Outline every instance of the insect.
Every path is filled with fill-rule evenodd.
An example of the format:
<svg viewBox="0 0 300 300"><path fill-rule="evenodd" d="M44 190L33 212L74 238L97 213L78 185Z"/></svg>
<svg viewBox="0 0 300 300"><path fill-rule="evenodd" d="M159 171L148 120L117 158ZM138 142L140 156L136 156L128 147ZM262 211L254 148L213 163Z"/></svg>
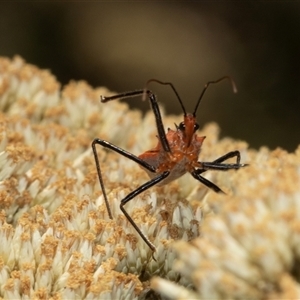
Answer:
<svg viewBox="0 0 300 300"><path fill-rule="evenodd" d="M96 146L97 145L110 149L135 162L148 173L150 180L143 184L135 190L129 193L120 203L121 210L140 236L154 253L156 249L154 245L136 224L124 208L125 204L146 190L156 185L164 185L180 177L184 174L188 172L197 180L209 188L218 193L224 193L219 187L201 175L203 173L209 170L214 170L225 171L244 167L248 164L240 164L240 152L236 150L228 153L211 162L203 162L198 160L202 144L205 138L196 134L199 126L196 120L196 113L202 98L209 85L217 83L225 79L230 80L234 92L236 92L236 85L230 76L225 76L215 81L210 81L206 83L195 106L193 113L187 113L182 101L178 93L172 83L151 79L147 81L145 89L127 92L108 97L101 96L101 102L105 103L113 100L139 96L143 95L143 101L148 97L155 118L158 135L158 144L154 148L143 153L137 156L107 141L97 138L93 140L92 147L99 181L103 194L109 217L113 219L102 176ZM156 96L147 88L151 82L170 86L174 92L181 107L183 112L183 120L174 130L168 129L167 134L165 132ZM236 163L230 164L223 162L231 158L236 158Z"/></svg>

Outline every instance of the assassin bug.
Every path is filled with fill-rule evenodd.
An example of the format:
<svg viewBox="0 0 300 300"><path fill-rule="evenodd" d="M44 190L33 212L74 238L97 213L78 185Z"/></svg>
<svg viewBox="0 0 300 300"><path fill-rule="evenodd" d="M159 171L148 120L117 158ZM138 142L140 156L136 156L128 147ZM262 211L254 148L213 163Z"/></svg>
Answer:
<svg viewBox="0 0 300 300"><path fill-rule="evenodd" d="M123 99L142 95L144 101L147 96L154 114L158 133L158 143L156 147L137 156L109 142L97 138L93 140L92 147L99 181L103 194L109 217L113 220L105 189L96 148L96 144L114 151L135 162L148 173L150 180L128 194L125 198L121 200L120 209L141 237L153 252L156 250L154 245L139 228L124 208L124 205L138 195L155 185L164 185L180 177L184 174L188 172L197 180L209 188L218 193L224 193L219 187L200 175L209 170L216 170L225 171L233 169L238 169L247 165L245 164L240 164L240 151L232 151L211 162L201 162L197 160L200 153L201 146L205 138L197 136L196 132L199 126L196 120L196 113L202 98L209 85L217 83L225 79L229 79L232 85L233 91L236 92L236 88L232 78L227 75L215 81L211 81L207 82L203 89L197 102L193 113L187 113L180 97L172 83L168 82L164 82L154 79L148 80L145 89L127 92L108 97L101 96L101 102L103 103L118 99ZM183 121L178 125L175 124L176 130L168 129L167 133L165 133L161 116L156 97L147 87L152 81L162 85L169 85L175 93L183 112ZM236 158L236 163L232 164L222 163L230 158Z"/></svg>

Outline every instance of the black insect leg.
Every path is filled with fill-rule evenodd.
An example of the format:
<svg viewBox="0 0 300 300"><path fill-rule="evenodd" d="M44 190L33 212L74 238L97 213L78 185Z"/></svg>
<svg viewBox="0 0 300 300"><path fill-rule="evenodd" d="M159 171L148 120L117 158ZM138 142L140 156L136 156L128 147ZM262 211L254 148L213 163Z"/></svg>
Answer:
<svg viewBox="0 0 300 300"><path fill-rule="evenodd" d="M114 151L133 161L134 161L144 168L154 173L156 172L156 169L143 160L131 153L108 142L104 140L99 139L95 139L92 143L92 147L93 151L99 180L105 201L108 213L110 218L113 219L111 211L107 197L103 180L99 161L96 146L97 144ZM124 207L125 204L141 193L160 182L168 176L170 172L169 171L165 171L141 186L134 191L128 194L125 198L121 200L120 207L121 210L132 225L141 237L149 247L153 251L155 251L155 247L138 227L136 224L127 212Z"/></svg>
<svg viewBox="0 0 300 300"><path fill-rule="evenodd" d="M194 171L198 174L200 174L208 170L214 170L225 171L233 169L239 169L239 168L247 166L249 164L240 164L240 152L238 151L232 151L220 157L212 162L200 162L202 166L203 167L196 170ZM234 164L224 164L221 162L223 162L228 159L235 157L236 157L236 163Z"/></svg>
<svg viewBox="0 0 300 300"><path fill-rule="evenodd" d="M139 96L140 95L147 95L150 101L151 108L154 114L158 133L158 136L163 148L165 152L171 152L170 148L165 132L158 104L156 97L150 90L144 89L143 90L139 90L128 92L122 93L117 95L106 97L101 96L101 102L104 103L114 100L118 99L122 99Z"/></svg>
<svg viewBox="0 0 300 300"><path fill-rule="evenodd" d="M167 177L170 173L169 171L166 171L142 185L132 192L128 194L125 198L121 200L120 208L122 212L123 212L127 219L132 225L141 237L153 252L157 249L155 247L141 230L136 224L127 212L124 207L125 204L134 198L141 193L160 182Z"/></svg>
<svg viewBox="0 0 300 300"><path fill-rule="evenodd" d="M213 161L213 163L220 163L230 158L236 157L236 164L239 164L240 163L241 155L240 157L240 152L236 150L237 151L231 151L224 155Z"/></svg>
<svg viewBox="0 0 300 300"><path fill-rule="evenodd" d="M93 140L92 145L93 152L97 171L99 181L103 194L106 206L108 213L110 219L113 219L109 203L107 197L103 180L101 172L100 163L98 158L96 146L97 144L114 151L120 154L129 159L134 161L143 167L151 172L155 173L155 168L131 153L108 142L97 138Z"/></svg>
<svg viewBox="0 0 300 300"><path fill-rule="evenodd" d="M190 174L197 180L216 192L219 193L219 192L224 193L220 188L205 178L200 175L208 170L212 170L227 171L233 169L239 169L239 168L247 166L249 164L240 164L240 152L238 151L232 151L220 157L212 162L200 162L202 166L202 168L196 169ZM223 162L228 159L235 157L236 157L236 163L234 164L224 164L221 162Z"/></svg>
<svg viewBox="0 0 300 300"><path fill-rule="evenodd" d="M196 172L199 171L199 170L200 169L196 170L192 172L191 173L192 176L197 180L209 188L213 190L218 193L222 193L226 194L216 185L199 174ZM203 172L206 171L205 169Z"/></svg>

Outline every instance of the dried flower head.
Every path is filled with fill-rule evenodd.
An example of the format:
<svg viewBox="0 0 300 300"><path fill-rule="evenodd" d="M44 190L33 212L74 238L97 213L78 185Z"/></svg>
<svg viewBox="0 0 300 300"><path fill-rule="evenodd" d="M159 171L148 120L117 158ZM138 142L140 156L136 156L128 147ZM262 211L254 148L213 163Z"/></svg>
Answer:
<svg viewBox="0 0 300 300"><path fill-rule="evenodd" d="M204 299L300 299L300 293L300 230L300 147L292 154L280 149L273 151L263 148L258 151L248 151L247 159L251 164L246 172L240 172L235 174L230 178L217 175L222 185L234 183L231 194L224 196L208 193L204 200L210 206L203 218L201 236L190 242L180 241L173 244L179 258L174 264L174 271L178 272L192 284L193 289L186 289L160 278L154 278L151 285L154 290L172 299L181 299L185 298Z"/></svg>
<svg viewBox="0 0 300 300"><path fill-rule="evenodd" d="M27 298L86 298L135 299L143 297L149 289L148 279L155 274L179 282L179 275L173 271L172 263L175 255L168 245L175 239L190 240L198 236L202 214L199 206L189 204L178 182L174 183L167 188L153 189L142 195L127 205L128 211L142 229L157 246L157 261L153 261L151 251L139 238L119 209L119 204L124 195L142 183L147 177L137 166L112 153L101 151L99 157L101 162L114 220L109 219L103 202L90 145L94 137L100 136L132 151L140 152L143 146L149 147L156 137L153 117L149 113L142 120L140 112L129 110L127 105L116 102L109 105L100 105L99 94L110 94L105 88L93 89L84 82L72 82L60 91L60 85L51 73L27 64L18 56L12 60L0 58L0 103L2 112L0 116L0 207L1 211L0 226L0 236L3 245L0 250L0 296L6 299Z"/></svg>
<svg viewBox="0 0 300 300"><path fill-rule="evenodd" d="M299 296L299 233L299 161L299 148L293 155L280 150L271 152L264 148L257 152L247 150L247 144L229 139L218 140L218 127L214 124L207 125L200 133L207 136L200 155L208 162L233 149L240 149L243 160L252 164L248 169L223 173L213 172L206 174L227 192L227 196L216 195L187 175L165 187L153 188L126 204L126 208L137 224L157 247L156 262L152 258L152 252L139 237L118 207L122 198L147 180L147 175L135 164L113 153L99 149L99 157L114 220L109 220L99 185L90 144L95 137L100 137L138 154L152 147L156 141L156 130L151 112L142 117L139 112L130 110L127 105L116 101L105 104L99 103L99 96L111 94L106 88L93 89L86 82L71 82L62 89L52 74L26 63L18 56L13 59L0 58L0 241L0 297L7 299L82 299L136 299L151 298L150 278L156 275L151 284L156 292L171 298L268 298ZM166 129L179 121L178 117L164 117Z"/></svg>

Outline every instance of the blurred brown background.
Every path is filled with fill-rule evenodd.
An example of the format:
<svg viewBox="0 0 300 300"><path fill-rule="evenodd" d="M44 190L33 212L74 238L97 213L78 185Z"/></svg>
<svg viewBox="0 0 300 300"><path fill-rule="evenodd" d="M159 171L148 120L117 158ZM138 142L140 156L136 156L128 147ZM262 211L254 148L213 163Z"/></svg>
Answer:
<svg viewBox="0 0 300 300"><path fill-rule="evenodd" d="M188 112L192 110L205 83L210 80L214 80L229 73L235 80L240 93L234 95L227 81L210 87L204 98L197 115L200 126L210 121L217 121L222 129L222 135L249 141L251 147L257 148L264 145L274 148L278 146L293 151L300 142L300 98L300 2L245 1L151 2L34 2L11 2L0 3L0 55L11 57L17 53L29 62L43 68L50 69L64 85L72 79L78 80L84 79L94 86L105 86L118 92L142 88L148 79L153 78L172 82L185 102ZM151 89L157 93L160 101L165 107L168 113L180 113L180 107L169 88L152 84ZM136 107L148 109L149 105L136 98L128 101Z"/></svg>

